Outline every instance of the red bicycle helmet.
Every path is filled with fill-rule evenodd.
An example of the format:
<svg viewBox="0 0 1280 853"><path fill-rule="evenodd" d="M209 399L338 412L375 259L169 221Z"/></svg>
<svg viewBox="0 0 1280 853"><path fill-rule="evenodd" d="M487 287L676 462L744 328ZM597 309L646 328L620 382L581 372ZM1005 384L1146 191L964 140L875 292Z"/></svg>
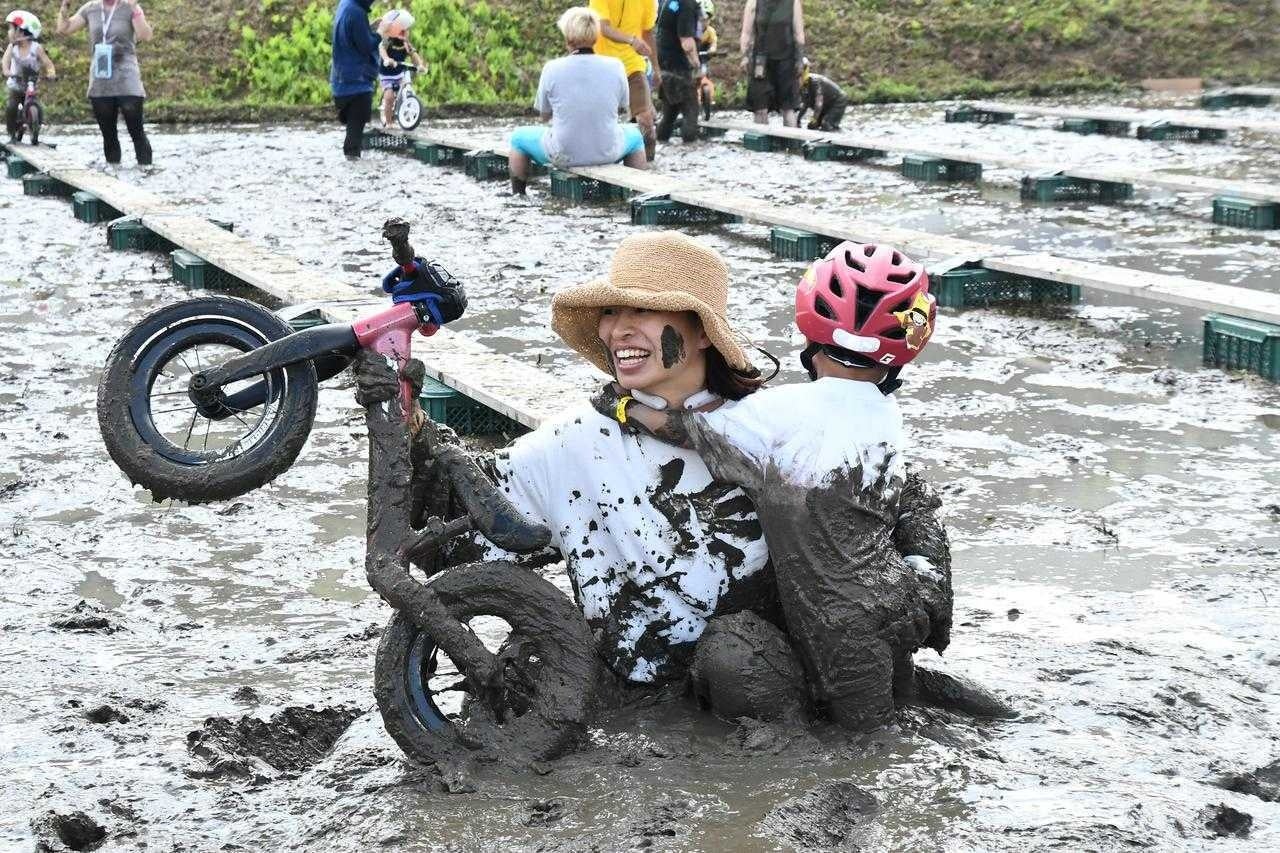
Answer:
<svg viewBox="0 0 1280 853"><path fill-rule="evenodd" d="M808 267L796 290L796 324L811 344L820 344L827 355L846 366L880 366L899 368L917 357L933 333L936 320L936 300L929 292L929 280L924 267L889 246L844 242Z"/></svg>

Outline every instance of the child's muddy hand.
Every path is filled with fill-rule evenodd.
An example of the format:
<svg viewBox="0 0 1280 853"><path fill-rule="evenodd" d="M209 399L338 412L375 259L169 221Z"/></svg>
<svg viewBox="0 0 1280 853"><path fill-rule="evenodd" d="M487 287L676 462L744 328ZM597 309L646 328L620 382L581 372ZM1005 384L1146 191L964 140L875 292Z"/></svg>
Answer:
<svg viewBox="0 0 1280 853"><path fill-rule="evenodd" d="M420 396L425 376L425 366L417 359L408 360L398 379L383 356L363 350L355 359L354 369L356 378L356 402L363 407L388 401L396 397L400 391L399 378L409 382L414 400Z"/></svg>

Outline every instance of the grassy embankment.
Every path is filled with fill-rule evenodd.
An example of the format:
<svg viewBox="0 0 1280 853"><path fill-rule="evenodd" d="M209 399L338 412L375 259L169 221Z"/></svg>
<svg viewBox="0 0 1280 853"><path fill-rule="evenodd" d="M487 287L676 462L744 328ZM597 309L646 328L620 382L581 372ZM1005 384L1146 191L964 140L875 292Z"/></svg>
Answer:
<svg viewBox="0 0 1280 853"><path fill-rule="evenodd" d="M1013 0L806 0L811 59L817 68L843 82L857 101L906 101L1007 93L1036 94L1118 88L1146 77L1198 76L1226 82L1280 78L1280 5L1270 0ZM327 75L333 0L209 0L201 4L170 0L143 0L158 38L140 49L151 117L158 119L274 119L329 116ZM561 48L553 21L568 0L408 0L417 20L415 43L432 67L417 85L429 106L498 113L526 108L542 62ZM49 24L46 42L64 80L46 93L55 120L88 120L83 97L89 48L83 33L64 39L52 34L55 6L38 2L31 8ZM718 26L724 52L712 65L725 102L733 102L743 92L736 45L742 0L720 0Z"/></svg>

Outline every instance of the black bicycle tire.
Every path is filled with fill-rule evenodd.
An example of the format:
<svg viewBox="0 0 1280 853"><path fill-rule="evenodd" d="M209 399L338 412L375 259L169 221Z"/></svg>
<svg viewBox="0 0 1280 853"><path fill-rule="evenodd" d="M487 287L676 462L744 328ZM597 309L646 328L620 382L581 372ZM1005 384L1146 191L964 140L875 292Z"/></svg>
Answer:
<svg viewBox="0 0 1280 853"><path fill-rule="evenodd" d="M43 108L37 103L32 104L32 110L36 118L28 122L31 136L30 139L30 144L34 145L38 144L39 134L42 128L43 120Z"/></svg>
<svg viewBox="0 0 1280 853"><path fill-rule="evenodd" d="M374 686L377 703L386 730L409 758L425 764L468 755L483 760L512 762L553 759L569 751L582 739L592 706L598 669L591 632L576 605L560 590L532 571L507 561L464 565L439 574L430 584L453 617L466 620L478 615L499 616L524 635L539 637L538 652L544 663L536 707L507 725L491 730L494 739L480 744L468 743L452 725L439 732L429 730L418 717L407 689L409 661L420 631L403 612L397 611L385 630L376 654Z"/></svg>
<svg viewBox="0 0 1280 853"><path fill-rule="evenodd" d="M97 410L101 434L111 458L132 482L150 490L155 501L172 498L192 503L231 499L270 482L290 467L308 438L316 409L317 383L313 366L308 360L284 368L287 385L280 401L280 414L269 435L241 456L200 466L181 465L163 457L142 439L129 411L130 381L134 361L148 342L154 345L181 322L197 317L225 318L230 322L250 329L270 341L292 333L288 324L270 311L248 300L225 296L210 296L187 300L157 309L138 322L118 341L108 357L98 389Z"/></svg>

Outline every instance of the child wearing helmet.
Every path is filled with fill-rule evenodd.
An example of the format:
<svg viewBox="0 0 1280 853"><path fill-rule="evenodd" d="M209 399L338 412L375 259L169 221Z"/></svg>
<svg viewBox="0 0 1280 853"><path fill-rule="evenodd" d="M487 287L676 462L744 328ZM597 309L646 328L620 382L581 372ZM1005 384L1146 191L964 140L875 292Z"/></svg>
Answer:
<svg viewBox="0 0 1280 853"><path fill-rule="evenodd" d="M808 342L800 357L813 382L767 389L709 412L661 411L638 403L610 386L596 404L624 425L635 425L660 438L696 450L717 480L743 487L754 501L776 572L778 590L790 634L820 710L844 727L863 730L889 722L897 700L911 698L915 684L912 654L926 644L940 651L948 644L951 610L950 565L945 533L929 511L940 505L919 478L906 475L902 418L893 397L899 371L925 348L936 322L936 304L924 268L891 247L844 243L808 268L796 291L796 324ZM694 687L698 692L700 658L695 658ZM899 517L914 517L924 524L899 524Z"/></svg>
<svg viewBox="0 0 1280 853"><path fill-rule="evenodd" d="M378 49L380 61L379 79L383 92L381 108L382 128L388 128L392 122L392 112L396 96L406 76L405 61L411 57L419 72L426 70L425 62L408 41L408 31L415 21L407 10L394 9L384 14L378 26L378 32L383 37Z"/></svg>
<svg viewBox="0 0 1280 853"><path fill-rule="evenodd" d="M38 17L24 10L14 10L7 15L8 42L0 62L0 70L5 75L8 97L5 110L6 128L10 142L15 141L17 133L17 118L25 97L26 79L41 75L51 79L57 76L55 66L38 40L42 32L42 25Z"/></svg>

